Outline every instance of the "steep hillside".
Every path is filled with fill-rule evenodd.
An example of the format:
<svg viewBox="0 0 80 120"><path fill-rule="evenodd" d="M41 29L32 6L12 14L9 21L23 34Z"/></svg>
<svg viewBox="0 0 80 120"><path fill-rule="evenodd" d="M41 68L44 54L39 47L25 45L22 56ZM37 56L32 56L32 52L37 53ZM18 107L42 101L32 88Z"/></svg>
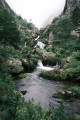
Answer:
<svg viewBox="0 0 80 120"><path fill-rule="evenodd" d="M10 12L14 13L9 6L5 0L0 0L0 6L2 6Z"/></svg>
<svg viewBox="0 0 80 120"><path fill-rule="evenodd" d="M25 40L26 39L27 39L29 43L29 39L30 41L32 38L32 42L34 37L35 38L39 32L37 28L31 23L29 23L24 19L20 16L18 14L17 16L15 12L14 14L14 12L9 6L5 0L0 0L0 9L2 9L2 7L8 10L9 13L13 16L15 20L19 31L23 34Z"/></svg>
<svg viewBox="0 0 80 120"><path fill-rule="evenodd" d="M79 6L80 4L80 0L66 0L65 8L64 9L63 13L66 14L64 13L69 13L77 7L75 6Z"/></svg>
<svg viewBox="0 0 80 120"><path fill-rule="evenodd" d="M56 62L57 63L60 65L63 70L63 72L55 71L51 72L51 77L49 77L50 75L50 73L44 73L40 75L42 76L49 79L59 79L60 81L60 79L64 80L68 79L69 80L73 80L80 81L80 49L80 1L78 0L66 0L65 8L64 9L63 14L59 16L60 17L54 19L51 25L46 28L41 30L41 41L44 40L44 43L48 43L46 45L46 49L47 51L51 51L56 54L56 57L54 58L50 58L47 60L47 64L48 63L51 65ZM55 78L54 75L54 73L56 77L56 73L57 75L57 77Z"/></svg>

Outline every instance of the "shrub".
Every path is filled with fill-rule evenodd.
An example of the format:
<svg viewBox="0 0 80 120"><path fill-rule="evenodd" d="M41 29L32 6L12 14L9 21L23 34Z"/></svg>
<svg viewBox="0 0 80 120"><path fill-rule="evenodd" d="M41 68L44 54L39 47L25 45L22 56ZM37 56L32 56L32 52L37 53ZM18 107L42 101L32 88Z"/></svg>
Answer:
<svg viewBox="0 0 80 120"><path fill-rule="evenodd" d="M79 77L80 75L80 66L76 66L78 67L72 69L69 74L70 77L74 79Z"/></svg>
<svg viewBox="0 0 80 120"><path fill-rule="evenodd" d="M62 106L59 107L59 108L54 111L53 115L52 120L68 120L68 118L64 111L64 107Z"/></svg>
<svg viewBox="0 0 80 120"><path fill-rule="evenodd" d="M80 60L80 51L76 52L73 52L72 55L75 59Z"/></svg>
<svg viewBox="0 0 80 120"><path fill-rule="evenodd" d="M18 44L20 41L20 34L17 28L17 23L16 25L15 18L11 15L12 14L8 12L7 9L2 9L4 8L0 9L0 36L1 42L5 44L9 44L15 46L16 46L16 42Z"/></svg>
<svg viewBox="0 0 80 120"><path fill-rule="evenodd" d="M73 10L72 15L72 20L74 24L78 26L80 22L80 7L79 6L75 6L77 7Z"/></svg>
<svg viewBox="0 0 80 120"><path fill-rule="evenodd" d="M73 24L71 20L70 15L67 16L66 14L64 17L62 17L58 20L56 22L53 29L53 32L58 35L59 38L65 38L65 39L69 37L70 35L70 33L73 28Z"/></svg>
<svg viewBox="0 0 80 120"><path fill-rule="evenodd" d="M35 58L31 58L31 59L36 66L38 62L39 61Z"/></svg>
<svg viewBox="0 0 80 120"><path fill-rule="evenodd" d="M44 66L45 65L49 64L47 65L53 66L57 64L57 63L60 64L61 62L61 57L60 56L58 57L59 56L55 56L53 57L49 57L45 60L44 58L43 61Z"/></svg>
<svg viewBox="0 0 80 120"><path fill-rule="evenodd" d="M66 80L67 78L67 72L63 71L65 72L63 72L57 69L54 70L46 72L42 72L40 73L40 77L41 77L52 80Z"/></svg>
<svg viewBox="0 0 80 120"><path fill-rule="evenodd" d="M79 96L80 98L80 87L75 86L73 87L69 87L71 88L67 89L77 96Z"/></svg>

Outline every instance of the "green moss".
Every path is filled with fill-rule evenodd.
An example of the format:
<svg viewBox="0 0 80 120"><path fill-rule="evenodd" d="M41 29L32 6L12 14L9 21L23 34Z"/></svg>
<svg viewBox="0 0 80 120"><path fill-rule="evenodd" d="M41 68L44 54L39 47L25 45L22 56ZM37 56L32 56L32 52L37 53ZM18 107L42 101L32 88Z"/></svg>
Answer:
<svg viewBox="0 0 80 120"><path fill-rule="evenodd" d="M22 60L22 65L24 66L25 70L33 70L37 67L36 66L32 60L30 59L31 60L27 60L26 62Z"/></svg>
<svg viewBox="0 0 80 120"><path fill-rule="evenodd" d="M72 92L74 95L74 97L80 97L80 87L74 86L72 88L71 86L68 90Z"/></svg>
<svg viewBox="0 0 80 120"><path fill-rule="evenodd" d="M26 73L22 73L20 74L19 74L17 78L20 79L25 78L26 77Z"/></svg>
<svg viewBox="0 0 80 120"><path fill-rule="evenodd" d="M42 72L40 73L40 77L41 77L52 80L66 80L67 79L67 75L65 71L63 72L58 69L57 69L50 71L46 72Z"/></svg>
<svg viewBox="0 0 80 120"><path fill-rule="evenodd" d="M20 92L22 93L20 94L24 95L28 92L25 90L24 90Z"/></svg>
<svg viewBox="0 0 80 120"><path fill-rule="evenodd" d="M60 93L55 93L51 96L54 98L58 98L63 99L63 95Z"/></svg>
<svg viewBox="0 0 80 120"><path fill-rule="evenodd" d="M24 72L24 68L21 66L15 66L13 70L12 69L12 74L17 75L15 74L19 74L23 72Z"/></svg>
<svg viewBox="0 0 80 120"><path fill-rule="evenodd" d="M55 63L59 63L60 65L61 61L61 57L53 56L55 57L48 56L50 57L48 57L45 59L43 59L43 64L45 65L49 64L47 65L53 66L57 64ZM45 55L44 58L46 57Z"/></svg>

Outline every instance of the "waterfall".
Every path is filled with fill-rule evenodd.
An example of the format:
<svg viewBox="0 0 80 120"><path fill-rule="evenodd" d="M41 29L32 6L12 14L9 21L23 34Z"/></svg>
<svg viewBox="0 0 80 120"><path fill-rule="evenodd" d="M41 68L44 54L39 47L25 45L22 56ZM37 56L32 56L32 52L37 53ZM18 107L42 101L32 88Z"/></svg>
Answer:
<svg viewBox="0 0 80 120"><path fill-rule="evenodd" d="M42 60L39 60L37 66L38 69L40 69L48 71L56 69L59 69L60 67L57 62L56 66L51 67L43 66L42 62L40 61Z"/></svg>
<svg viewBox="0 0 80 120"><path fill-rule="evenodd" d="M26 43L27 45L26 41L24 46L26 49Z"/></svg>
<svg viewBox="0 0 80 120"><path fill-rule="evenodd" d="M39 60L37 66L39 67L43 67L43 65L41 61L42 60Z"/></svg>
<svg viewBox="0 0 80 120"><path fill-rule="evenodd" d="M40 36L38 35L37 39L36 37L35 40L38 40Z"/></svg>
<svg viewBox="0 0 80 120"><path fill-rule="evenodd" d="M33 48L38 48L36 47L43 49L44 49L45 45L45 44L39 41L38 41L36 46Z"/></svg>
<svg viewBox="0 0 80 120"><path fill-rule="evenodd" d="M42 62L40 61L42 60L39 60L37 66L38 69L40 69L48 71L55 69L53 67L49 67L43 66Z"/></svg>

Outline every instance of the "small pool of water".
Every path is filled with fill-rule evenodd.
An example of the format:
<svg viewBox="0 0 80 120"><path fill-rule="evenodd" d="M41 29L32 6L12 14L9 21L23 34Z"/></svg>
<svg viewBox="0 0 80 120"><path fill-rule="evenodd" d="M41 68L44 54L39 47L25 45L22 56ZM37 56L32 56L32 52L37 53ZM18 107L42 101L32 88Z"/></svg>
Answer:
<svg viewBox="0 0 80 120"><path fill-rule="evenodd" d="M36 68L33 73L27 73L27 74L26 78L18 80L14 83L16 83L16 88L18 91L27 90L27 93L24 95L25 101L28 101L33 98L34 99L34 103L42 102L41 103L42 108L54 108L58 107L60 103L60 99L52 98L52 94L55 93L63 91L69 87L73 85L71 84L73 83L67 82L53 81L49 80L39 77L39 73L44 70L37 68Z"/></svg>

